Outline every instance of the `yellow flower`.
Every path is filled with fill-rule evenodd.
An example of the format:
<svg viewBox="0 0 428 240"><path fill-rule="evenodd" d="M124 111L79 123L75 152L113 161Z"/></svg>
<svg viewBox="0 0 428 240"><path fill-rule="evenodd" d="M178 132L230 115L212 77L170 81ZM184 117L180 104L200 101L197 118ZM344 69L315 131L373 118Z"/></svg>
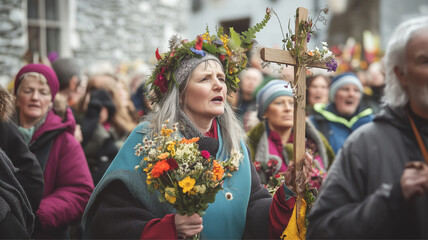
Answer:
<svg viewBox="0 0 428 240"><path fill-rule="evenodd" d="M188 195L195 195L197 192L198 191L194 188L192 188L188 193Z"/></svg>
<svg viewBox="0 0 428 240"><path fill-rule="evenodd" d="M220 36L221 40L225 46L229 41L229 39L227 35L225 34L224 34Z"/></svg>
<svg viewBox="0 0 428 240"><path fill-rule="evenodd" d="M193 189L195 182L196 182L195 179L192 178L188 176L187 177L180 181L179 180L179 185L182 189L183 187L183 193L185 193Z"/></svg>
<svg viewBox="0 0 428 240"><path fill-rule="evenodd" d="M162 128L161 130L161 134L162 136L166 136L169 137L173 131L174 130L170 129Z"/></svg>
<svg viewBox="0 0 428 240"><path fill-rule="evenodd" d="M161 154L158 156L158 159L162 160L168 158L169 154L170 153L166 152Z"/></svg>
<svg viewBox="0 0 428 240"><path fill-rule="evenodd" d="M207 41L207 42L211 44L211 41L209 33L208 32L203 34L203 39Z"/></svg>
<svg viewBox="0 0 428 240"><path fill-rule="evenodd" d="M168 145L167 150L170 151L171 156L174 157L175 155L175 150L174 145L175 147L175 142L172 142L172 143Z"/></svg>
<svg viewBox="0 0 428 240"><path fill-rule="evenodd" d="M151 185L152 183L152 177L148 174L146 179L146 183L147 185Z"/></svg>
<svg viewBox="0 0 428 240"><path fill-rule="evenodd" d="M174 188L168 187L165 190L165 195L164 193L165 198L169 203L174 204L176 201L176 195L175 197L176 192Z"/></svg>
<svg viewBox="0 0 428 240"><path fill-rule="evenodd" d="M148 166L142 170L145 172L149 172L151 169L153 165L154 164L148 164Z"/></svg>

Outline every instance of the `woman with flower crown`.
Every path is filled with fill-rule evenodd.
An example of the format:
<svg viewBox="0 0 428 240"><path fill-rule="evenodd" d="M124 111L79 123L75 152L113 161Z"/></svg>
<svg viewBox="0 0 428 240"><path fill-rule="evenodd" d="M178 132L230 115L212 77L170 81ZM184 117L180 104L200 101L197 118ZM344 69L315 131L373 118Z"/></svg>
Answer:
<svg viewBox="0 0 428 240"><path fill-rule="evenodd" d="M156 50L158 62L150 79L151 87L151 101L156 104L156 110L148 116L134 129L94 191L82 220L85 238L173 239L190 237L200 234L204 238L233 239L242 238L278 238L286 226L292 213L296 198L294 193L289 190L294 183L291 179L291 166L285 182L289 187L280 187L273 198L262 185L249 156L248 148L245 144L246 134L226 99L228 92L236 90L238 80L236 76L245 67L247 60L245 53L254 45L254 34L264 26L270 17L268 11L265 18L258 27L251 28L241 36L231 29L229 38L220 29L216 36L207 33L191 42L173 37L170 41L170 52L162 55ZM223 183L223 188L215 196L215 202L209 205L202 217L196 214L190 216L177 213L172 204L160 201L158 197L148 191L149 178L146 172L133 168L143 160L134 153L134 147L147 137L155 137L164 134L163 124L168 121L179 123L179 132L186 139L199 138L198 144L200 149L207 151L221 161L227 159L232 152L239 151L242 156L237 169ZM296 186L304 187L310 176L307 171L295 179L300 179ZM312 159L308 154L304 161L306 166L311 166Z"/></svg>

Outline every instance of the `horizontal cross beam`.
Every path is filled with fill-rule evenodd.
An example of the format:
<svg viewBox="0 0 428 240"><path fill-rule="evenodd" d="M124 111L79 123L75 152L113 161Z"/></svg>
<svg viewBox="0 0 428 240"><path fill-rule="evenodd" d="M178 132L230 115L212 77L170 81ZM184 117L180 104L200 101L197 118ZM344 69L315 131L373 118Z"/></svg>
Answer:
<svg viewBox="0 0 428 240"><path fill-rule="evenodd" d="M261 59L264 61L269 62L274 62L279 64L283 64L296 66L296 61L289 51L287 51L279 49L266 48L262 48L260 52ZM323 63L319 63L315 64L311 64L305 67L311 68L313 67L315 68L319 68L328 69L328 67Z"/></svg>

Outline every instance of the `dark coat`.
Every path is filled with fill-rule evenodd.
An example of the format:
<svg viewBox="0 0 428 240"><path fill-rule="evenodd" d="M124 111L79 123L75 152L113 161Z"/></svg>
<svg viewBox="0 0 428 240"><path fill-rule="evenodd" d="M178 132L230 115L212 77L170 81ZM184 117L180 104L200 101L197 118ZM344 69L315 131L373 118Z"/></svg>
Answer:
<svg viewBox="0 0 428 240"><path fill-rule="evenodd" d="M373 123L369 123L352 133L337 156L330 170L327 178L313 207L309 216L309 227L307 233L307 238L350 238L354 239L367 238L381 238L385 239L398 238L404 239L423 238L428 239L428 194L417 197L412 201L405 201L401 189L400 180L406 164L411 161L424 161L413 133L404 109L386 107L385 111L375 118ZM414 117L415 121L425 145L428 143L428 120Z"/></svg>
<svg viewBox="0 0 428 240"><path fill-rule="evenodd" d="M20 170L14 167L12 163L3 150L0 149L0 239L7 239L15 238L20 239L29 239L33 230L34 218L29 201L22 187L15 176L15 172Z"/></svg>
<svg viewBox="0 0 428 240"><path fill-rule="evenodd" d="M99 121L101 107L107 107L110 120L115 113L116 108L109 94L104 89L98 89L91 92L91 96L85 116L80 124L82 129L83 139L82 145L92 176L95 185L97 185L100 180L118 152L120 148L116 146L116 138L113 129L107 130Z"/></svg>
<svg viewBox="0 0 428 240"><path fill-rule="evenodd" d="M14 166L20 170L14 174L24 189L31 204L34 213L38 208L43 195L44 189L44 182L42 170L35 156L29 149L17 127L13 122L10 121L6 122L0 122L0 146L12 162Z"/></svg>
<svg viewBox="0 0 428 240"><path fill-rule="evenodd" d="M12 113L14 107L12 97L6 90L0 87L0 147L18 170L14 174L17 179L23 188L30 202L33 211L35 212L38 208L44 192L44 185L43 172L36 158L33 153L31 153L29 149L17 127L9 118Z"/></svg>

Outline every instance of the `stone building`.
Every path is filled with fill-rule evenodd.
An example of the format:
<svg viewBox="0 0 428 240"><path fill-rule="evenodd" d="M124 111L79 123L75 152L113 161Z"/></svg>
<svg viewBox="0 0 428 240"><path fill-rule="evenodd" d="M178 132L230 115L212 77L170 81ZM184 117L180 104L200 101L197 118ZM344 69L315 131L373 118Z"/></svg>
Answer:
<svg viewBox="0 0 428 240"><path fill-rule="evenodd" d="M187 26L188 1L168 0L61 0L0 0L0 85L7 85L19 69L27 62L46 62L48 58L63 57L75 57L86 67L101 61L109 61L113 67L125 63L144 62L149 63L154 56L154 51L158 47L162 50L167 50L167 39L174 34L182 34L186 32Z"/></svg>
<svg viewBox="0 0 428 240"><path fill-rule="evenodd" d="M297 6L309 8L310 15L327 5L331 10L327 16L327 25L318 24L319 31L314 35L308 47L312 48L322 41L328 41L330 46L343 43L350 37L362 42L362 30L369 30L380 36L382 50L384 47L393 29L399 22L412 17L428 14L428 4L426 0L402 1L398 0L227 0L80 0L0 0L0 85L6 85L21 66L27 62L38 62L57 55L64 57L76 57L85 68L101 61L108 61L114 66L124 66L131 67L142 62L152 65L154 57L154 52L157 47L163 52L167 50L167 40L174 34L191 39L204 31L207 25L213 32L218 26L233 27L238 31L244 30L262 19L266 7L273 7L280 17L283 30L287 32L289 19L293 19ZM272 19L266 27L256 35L260 46L281 47L282 34L278 19Z"/></svg>

